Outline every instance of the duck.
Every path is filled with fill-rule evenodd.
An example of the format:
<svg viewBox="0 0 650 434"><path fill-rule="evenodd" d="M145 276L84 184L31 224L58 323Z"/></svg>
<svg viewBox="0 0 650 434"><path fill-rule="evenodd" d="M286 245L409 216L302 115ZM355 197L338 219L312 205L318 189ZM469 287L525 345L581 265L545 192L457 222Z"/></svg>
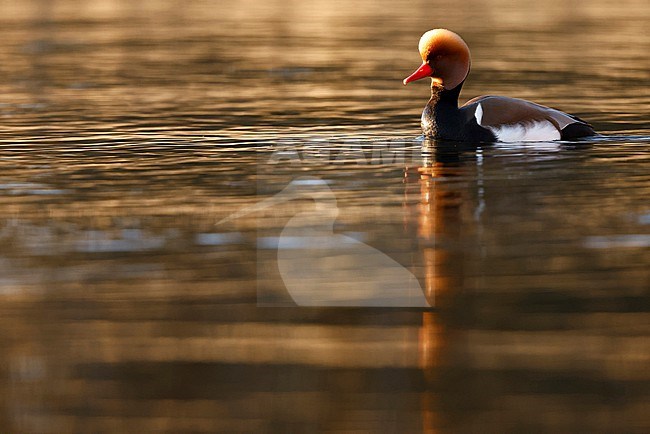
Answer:
<svg viewBox="0 0 650 434"><path fill-rule="evenodd" d="M462 87L470 72L471 60L469 47L459 35L449 30L440 28L427 31L420 38L418 49L423 62L417 70L403 80L404 85L427 77L431 77L431 97L423 111L421 119L422 130L425 138L457 141L494 142L543 142L561 140L572 140L592 136L597 134L590 124L577 117L552 108L521 99L502 96L485 95L473 98L459 108L458 100Z"/></svg>

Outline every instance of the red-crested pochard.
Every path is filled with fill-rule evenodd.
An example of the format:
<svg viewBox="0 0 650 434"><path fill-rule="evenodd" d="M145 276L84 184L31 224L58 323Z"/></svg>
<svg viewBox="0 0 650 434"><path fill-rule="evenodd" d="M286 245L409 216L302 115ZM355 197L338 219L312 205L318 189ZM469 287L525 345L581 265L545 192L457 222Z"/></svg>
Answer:
<svg viewBox="0 0 650 434"><path fill-rule="evenodd" d="M421 123L423 132L426 137L461 141L506 142L563 140L596 135L591 125L576 117L554 109L523 100L500 96L482 96L474 98L459 108L458 99L463 84L469 73L471 64L469 48L462 38L453 32L445 29L435 29L424 33L419 42L419 50L423 63L415 72L403 80L404 84L427 77L432 77L432 95L422 114Z"/></svg>

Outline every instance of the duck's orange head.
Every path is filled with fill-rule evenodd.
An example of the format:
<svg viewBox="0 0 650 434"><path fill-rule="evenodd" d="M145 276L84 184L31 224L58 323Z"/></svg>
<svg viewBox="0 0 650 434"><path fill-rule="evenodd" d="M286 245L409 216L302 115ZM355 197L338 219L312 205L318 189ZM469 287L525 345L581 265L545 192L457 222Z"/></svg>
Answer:
<svg viewBox="0 0 650 434"><path fill-rule="evenodd" d="M462 38L455 33L445 29L433 29L423 34L419 42L419 51L424 63L412 74L403 80L404 84L430 76L434 82L448 90L453 89L464 81L469 72L471 62L469 48Z"/></svg>

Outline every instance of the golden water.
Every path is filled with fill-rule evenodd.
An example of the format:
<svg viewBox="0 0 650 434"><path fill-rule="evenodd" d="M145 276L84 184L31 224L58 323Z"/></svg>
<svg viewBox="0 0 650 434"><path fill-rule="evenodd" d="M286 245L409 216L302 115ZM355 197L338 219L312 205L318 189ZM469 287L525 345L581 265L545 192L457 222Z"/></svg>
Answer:
<svg viewBox="0 0 650 434"><path fill-rule="evenodd" d="M0 431L13 433L178 432L396 432L541 432L644 433L650 431L650 344L650 154L648 68L650 6L646 1L359 1L183 1L60 1L0 2L0 328ZM275 194L297 177L307 175L329 182L340 209L334 231L353 235L393 258L416 275L433 309L296 307L282 297L260 307L259 294L283 294L274 250L260 248L259 239L277 239L291 212L314 204L304 200L217 225L227 215ZM429 94L426 82L403 86L400 81L418 65L417 38L431 27L447 27L460 33L472 48L473 66L461 99L491 93L529 99L573 113L591 122L606 137L577 144L444 147L418 141L420 112ZM399 143L408 159L372 159L372 149L385 142ZM322 161L276 161L278 148L329 157Z"/></svg>

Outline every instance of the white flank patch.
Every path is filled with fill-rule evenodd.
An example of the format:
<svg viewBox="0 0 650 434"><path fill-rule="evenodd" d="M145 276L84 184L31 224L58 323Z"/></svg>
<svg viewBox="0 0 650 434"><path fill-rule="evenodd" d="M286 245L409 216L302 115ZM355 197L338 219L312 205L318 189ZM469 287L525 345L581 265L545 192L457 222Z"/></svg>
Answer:
<svg viewBox="0 0 650 434"><path fill-rule="evenodd" d="M475 111L475 115L476 121L478 125L481 125L481 123L483 115L483 110L481 104L479 103Z"/></svg>
<svg viewBox="0 0 650 434"><path fill-rule="evenodd" d="M561 136L557 128L550 121L536 121L519 124L514 124L498 126L485 126L481 124L483 116L483 108L479 102L475 111L475 116L477 124L487 128L494 133L498 141L503 142L538 142L559 140Z"/></svg>
<svg viewBox="0 0 650 434"><path fill-rule="evenodd" d="M521 124L504 125L500 127L488 127L495 135L498 141L505 142L538 142L559 140L561 137L560 133L554 125L548 121L538 121Z"/></svg>

